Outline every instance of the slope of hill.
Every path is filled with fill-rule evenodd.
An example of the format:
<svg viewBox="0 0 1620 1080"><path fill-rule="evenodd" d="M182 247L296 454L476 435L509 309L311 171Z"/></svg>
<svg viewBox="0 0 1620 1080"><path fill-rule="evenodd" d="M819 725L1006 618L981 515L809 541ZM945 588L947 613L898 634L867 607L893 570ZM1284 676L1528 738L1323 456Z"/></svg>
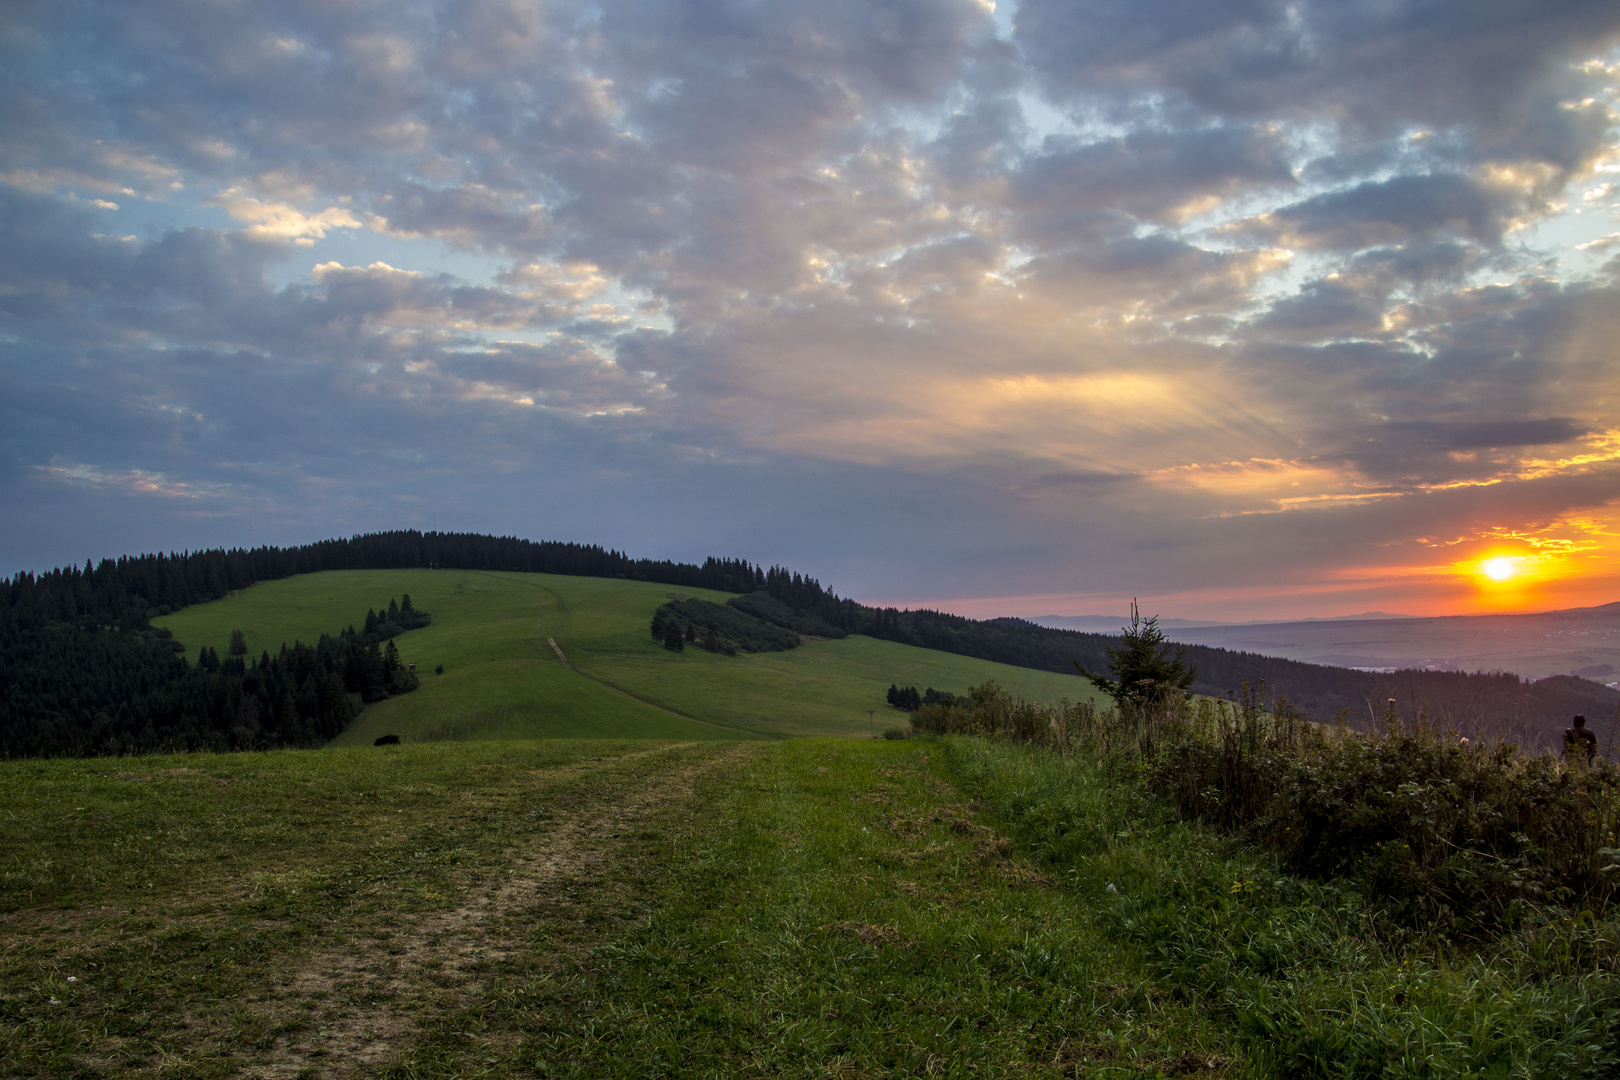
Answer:
<svg viewBox="0 0 1620 1080"><path fill-rule="evenodd" d="M860 735L905 723L905 715L885 705L885 690L894 681L960 692L989 678L1038 701L1090 699L1092 688L1076 675L1032 670L855 635L839 640L810 640L789 652L728 657L693 649L677 654L663 648L649 634L653 613L673 595L668 585L600 578L472 570L361 570L323 572L261 583L222 600L196 605L156 620L195 655L201 647L224 648L233 629L243 629L251 653L337 631L355 613L407 592L418 609L433 613L433 624L398 639L402 662L415 664L423 685L411 695L370 706L336 744L363 744L382 734L399 734L407 740L578 736L676 739L778 737L818 734ZM723 601L727 593L688 588L676 594Z"/></svg>

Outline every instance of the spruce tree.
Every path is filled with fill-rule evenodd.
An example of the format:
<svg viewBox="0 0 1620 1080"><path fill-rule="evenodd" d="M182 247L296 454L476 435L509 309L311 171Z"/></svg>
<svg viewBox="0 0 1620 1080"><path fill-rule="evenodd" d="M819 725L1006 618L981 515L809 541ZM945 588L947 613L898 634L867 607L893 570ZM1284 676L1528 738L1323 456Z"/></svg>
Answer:
<svg viewBox="0 0 1620 1080"><path fill-rule="evenodd" d="M1107 665L1113 672L1114 678L1087 670L1078 660L1072 661L1075 667L1098 688L1114 699L1117 705L1146 705L1162 701L1173 692L1186 692L1197 677L1197 667L1185 662L1185 648L1169 643L1157 623L1157 615L1142 621L1134 599L1131 606L1131 626L1123 628L1120 645L1105 649Z"/></svg>

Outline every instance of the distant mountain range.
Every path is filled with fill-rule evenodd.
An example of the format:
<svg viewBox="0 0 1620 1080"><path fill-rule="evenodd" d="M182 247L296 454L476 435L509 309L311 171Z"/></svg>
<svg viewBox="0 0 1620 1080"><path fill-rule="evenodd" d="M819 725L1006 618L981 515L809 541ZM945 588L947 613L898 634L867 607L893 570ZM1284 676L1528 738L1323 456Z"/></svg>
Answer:
<svg viewBox="0 0 1620 1080"><path fill-rule="evenodd" d="M1048 615L1031 618L1027 621L1051 628L1100 633L1116 633L1130 622L1128 615L1092 615L1066 616ZM1239 627L1272 623L1264 619L1241 623L1222 623L1217 621L1159 618L1161 628L1226 627ZM1357 615L1307 618L1300 622L1324 622L1408 619L1420 617L1382 612L1366 612Z"/></svg>
<svg viewBox="0 0 1620 1080"><path fill-rule="evenodd" d="M1375 671L1411 668L1445 670L1512 672L1531 679L1573 675L1620 688L1620 607L1620 603L1529 614L1497 614L1436 617L1414 617L1372 612L1350 618L1231 624L1161 618L1160 625L1172 640L1313 663ZM1053 628L1115 633L1129 620L1102 616L1052 617L1030 620Z"/></svg>

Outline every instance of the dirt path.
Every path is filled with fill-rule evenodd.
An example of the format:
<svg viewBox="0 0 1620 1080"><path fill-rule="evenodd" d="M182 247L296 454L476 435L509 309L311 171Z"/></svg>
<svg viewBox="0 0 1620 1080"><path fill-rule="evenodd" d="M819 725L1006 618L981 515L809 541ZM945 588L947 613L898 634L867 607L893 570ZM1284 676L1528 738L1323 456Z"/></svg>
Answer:
<svg viewBox="0 0 1620 1080"><path fill-rule="evenodd" d="M567 658L556 641L554 637L548 637L547 642L565 667L571 667Z"/></svg>
<svg viewBox="0 0 1620 1080"><path fill-rule="evenodd" d="M461 905L397 922L386 933L348 948L318 951L297 957L260 999L242 1003L273 1027L297 1026L296 1034L278 1036L259 1064L243 1068L241 1075L264 1078L371 1076L414 1043L418 1019L465 1006L527 950L537 929L548 930L541 966L555 970L588 949L596 937L578 916L611 910L622 897L609 880L615 862L625 857L625 836L642 824L692 801L702 777L761 749L760 744L739 744L721 753L638 779L618 797L560 820L545 834L508 854L505 874L489 887L470 892ZM662 747L601 762L601 772L673 750Z"/></svg>

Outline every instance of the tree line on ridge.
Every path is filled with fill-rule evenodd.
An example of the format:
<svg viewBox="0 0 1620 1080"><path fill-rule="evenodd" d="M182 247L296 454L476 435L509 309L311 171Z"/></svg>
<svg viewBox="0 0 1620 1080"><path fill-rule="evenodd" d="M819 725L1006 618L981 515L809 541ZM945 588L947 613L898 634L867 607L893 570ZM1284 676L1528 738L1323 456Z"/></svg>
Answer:
<svg viewBox="0 0 1620 1080"><path fill-rule="evenodd" d="M831 637L857 634L1024 667L1074 674L1075 665L1101 671L1115 636L1042 627L1019 618L976 620L933 610L871 607L837 595L814 578L780 566L764 567L742 559L710 558L699 564L631 557L599 546L472 534L397 530L284 548L271 546L132 556L0 580L0 709L32 655L60 655L63 648L83 658L127 654L131 640L151 634L150 618L260 582L327 570L432 568L532 572L635 580L742 594L734 608L797 634ZM1563 677L1528 684L1514 674L1428 671L1364 672L1191 644L1185 656L1199 671L1194 691L1223 697L1260 683L1319 720L1343 715L1354 725L1381 714L1390 697L1405 714L1425 706L1475 727L1490 729L1533 746L1579 711L1607 719L1620 701L1620 694L1585 680ZM116 631L132 637L118 643L105 636ZM78 635L71 646L60 645L64 635Z"/></svg>

